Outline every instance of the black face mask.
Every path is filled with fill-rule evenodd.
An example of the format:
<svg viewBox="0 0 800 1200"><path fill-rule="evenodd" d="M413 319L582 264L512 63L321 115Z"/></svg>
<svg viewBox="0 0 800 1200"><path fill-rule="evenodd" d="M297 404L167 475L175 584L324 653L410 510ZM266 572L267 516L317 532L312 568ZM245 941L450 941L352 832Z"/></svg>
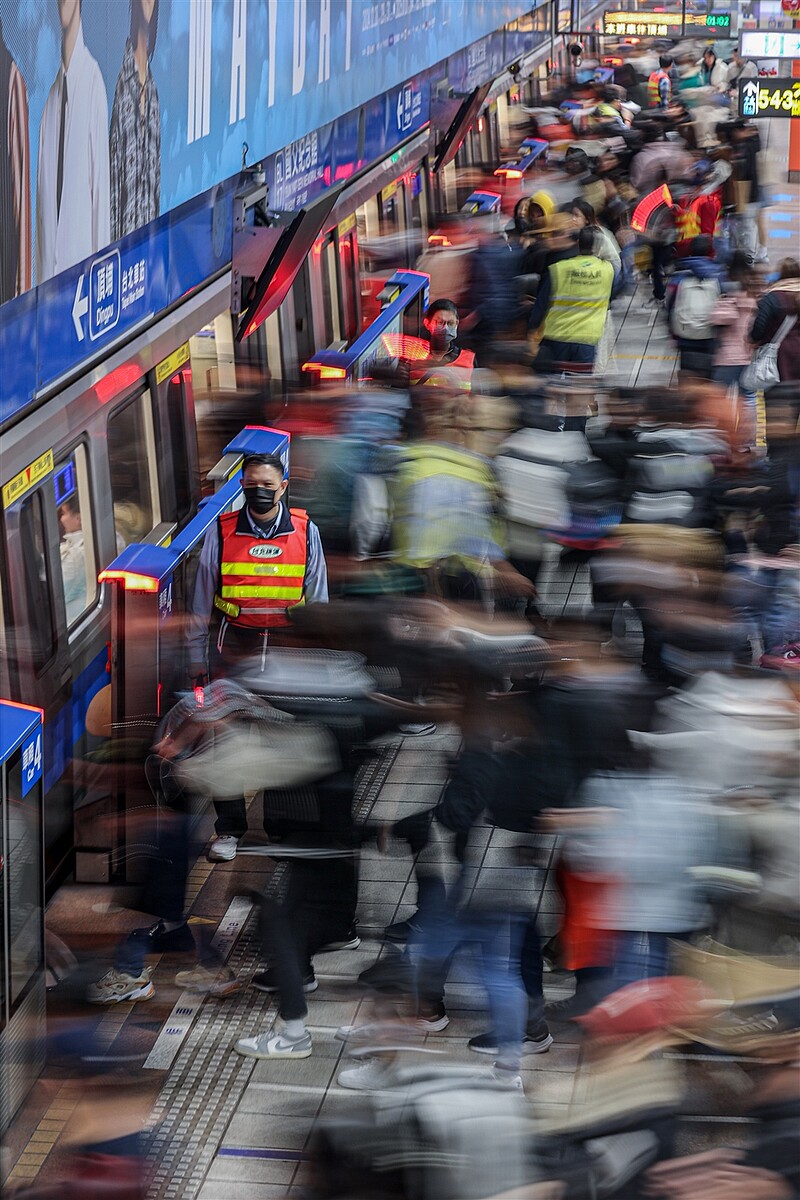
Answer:
<svg viewBox="0 0 800 1200"><path fill-rule="evenodd" d="M276 490L260 486L243 487L243 492L247 506L256 514L266 514L275 506L276 498Z"/></svg>
<svg viewBox="0 0 800 1200"><path fill-rule="evenodd" d="M437 353L444 353L449 349L454 339L447 331L432 331L430 337L430 344L432 352Z"/></svg>

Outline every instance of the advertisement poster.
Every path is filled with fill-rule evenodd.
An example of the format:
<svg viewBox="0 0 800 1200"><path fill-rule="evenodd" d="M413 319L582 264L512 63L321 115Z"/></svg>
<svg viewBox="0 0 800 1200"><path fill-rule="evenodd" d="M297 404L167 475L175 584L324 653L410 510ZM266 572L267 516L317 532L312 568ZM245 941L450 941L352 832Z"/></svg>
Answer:
<svg viewBox="0 0 800 1200"><path fill-rule="evenodd" d="M529 0L323 0L0 0L0 305L88 259L252 163L293 145L285 188L299 175L312 192L325 165L310 136L341 114L354 110L529 10ZM112 303L104 305L99 327L87 330L89 338L117 320L126 297L136 297L140 284L123 272L121 262L110 258L97 278L86 282L98 297L112 283ZM415 124L414 95L402 102L400 123Z"/></svg>

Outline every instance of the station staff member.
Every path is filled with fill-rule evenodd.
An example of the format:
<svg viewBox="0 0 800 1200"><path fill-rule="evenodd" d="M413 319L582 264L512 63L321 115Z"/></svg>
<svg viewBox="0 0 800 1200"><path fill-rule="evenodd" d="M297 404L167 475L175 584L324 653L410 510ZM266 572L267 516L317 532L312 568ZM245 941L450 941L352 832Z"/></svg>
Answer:
<svg viewBox="0 0 800 1200"><path fill-rule="evenodd" d="M423 322L429 336L428 358L414 364L411 377L417 382L424 383L427 376L433 374L432 368L448 367L448 377L456 384L458 390L470 391L472 382L472 373L475 366L475 354L471 351L458 347L456 341L459 325L459 312L455 303L448 299L438 299L430 304L424 315Z"/></svg>
<svg viewBox="0 0 800 1200"><path fill-rule="evenodd" d="M290 609L302 604L328 601L327 570L319 532L304 510L288 508L283 501L288 485L281 459L275 455L248 455L243 461L242 482L245 504L239 511L223 513L207 532L196 576L188 633L190 675L195 685L208 679L207 652L209 629L212 635L211 674L224 674L246 659L259 659L263 667L269 643L286 644ZM244 798L215 802L217 835L207 855L213 861L229 861L235 857L238 841L247 829Z"/></svg>
<svg viewBox="0 0 800 1200"><path fill-rule="evenodd" d="M578 255L552 264L541 284L530 320L530 328L542 327L542 339L532 368L539 373L592 373L598 344L602 336L608 311L614 277L612 263L598 259L594 253L594 231L587 225L578 234Z"/></svg>

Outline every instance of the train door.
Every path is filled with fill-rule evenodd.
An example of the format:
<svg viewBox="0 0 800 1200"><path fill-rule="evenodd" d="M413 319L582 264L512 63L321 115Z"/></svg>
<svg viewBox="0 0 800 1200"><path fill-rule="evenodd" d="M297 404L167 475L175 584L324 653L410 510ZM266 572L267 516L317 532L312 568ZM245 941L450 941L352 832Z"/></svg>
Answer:
<svg viewBox="0 0 800 1200"><path fill-rule="evenodd" d="M303 363L315 353L317 342L315 333L312 301L312 292L310 270L310 254L297 274L290 293L292 299L294 311L295 341L298 362Z"/></svg>
<svg viewBox="0 0 800 1200"><path fill-rule="evenodd" d="M44 754L45 790L49 794L44 829L46 874L49 879L60 869L72 846L72 806L69 774L72 738L72 671L69 651L67 607L63 585L60 548L61 536L56 501L53 451L48 451L20 474L36 481L35 487L12 479L3 488L6 546L11 587L6 599L8 607L10 671L14 678L15 693L24 701L46 710ZM76 615L74 602L69 616Z"/></svg>
<svg viewBox="0 0 800 1200"><path fill-rule="evenodd" d="M321 289L321 314L323 325L323 346L334 348L340 348L343 339L343 328L335 235L335 231L329 231L320 241L318 255Z"/></svg>

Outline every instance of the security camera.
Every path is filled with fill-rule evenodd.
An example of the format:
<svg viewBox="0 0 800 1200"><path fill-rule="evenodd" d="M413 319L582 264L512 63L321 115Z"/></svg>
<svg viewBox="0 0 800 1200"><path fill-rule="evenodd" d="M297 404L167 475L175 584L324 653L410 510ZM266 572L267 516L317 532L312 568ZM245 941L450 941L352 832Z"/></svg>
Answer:
<svg viewBox="0 0 800 1200"><path fill-rule="evenodd" d="M508 68L509 73L515 78L520 74L521 70L521 66L519 62L513 62Z"/></svg>
<svg viewBox="0 0 800 1200"><path fill-rule="evenodd" d="M570 45L569 50L570 55L574 58L578 58L582 56L583 52L583 46L577 42Z"/></svg>

